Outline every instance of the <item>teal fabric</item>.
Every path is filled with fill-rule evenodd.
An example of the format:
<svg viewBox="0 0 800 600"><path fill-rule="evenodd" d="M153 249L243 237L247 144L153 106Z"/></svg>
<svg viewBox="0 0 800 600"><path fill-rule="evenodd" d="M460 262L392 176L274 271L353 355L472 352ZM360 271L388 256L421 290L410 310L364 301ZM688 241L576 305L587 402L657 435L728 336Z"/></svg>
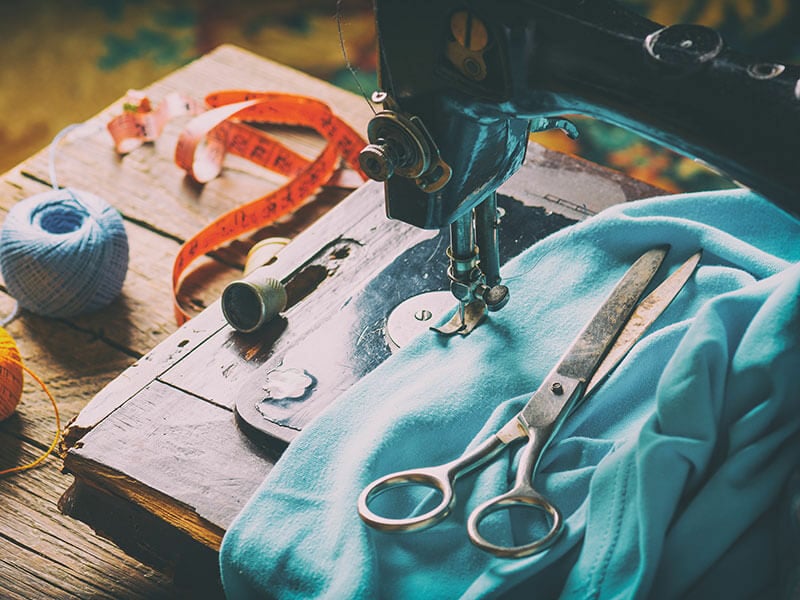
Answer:
<svg viewBox="0 0 800 600"><path fill-rule="evenodd" d="M800 460L800 223L750 192L738 190L668 197L617 206L541 241L504 268L512 301L467 338L420 337L347 392L297 438L227 532L220 553L223 582L229 598L468 598L501 596L547 598L738 598L782 592L781 557L796 556L797 535L787 535L784 490ZM356 511L356 497L369 481L391 471L443 462L485 439L523 404L635 258L650 247L665 243L672 245L663 271L673 269L700 247L704 252L700 267L679 296L597 392L568 419L541 461L534 485L560 507L566 518L566 533L542 555L514 560L496 558L472 547L465 534L466 514L482 501L506 489L513 474L511 453L457 485L457 507L446 521L422 533L382 534L363 525Z"/></svg>

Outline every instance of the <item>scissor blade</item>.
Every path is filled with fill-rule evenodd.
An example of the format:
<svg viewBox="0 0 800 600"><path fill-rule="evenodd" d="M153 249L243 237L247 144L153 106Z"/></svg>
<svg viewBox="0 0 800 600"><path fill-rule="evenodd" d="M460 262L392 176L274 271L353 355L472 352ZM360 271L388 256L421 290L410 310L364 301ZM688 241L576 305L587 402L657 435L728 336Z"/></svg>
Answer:
<svg viewBox="0 0 800 600"><path fill-rule="evenodd" d="M592 377L586 389L585 396L589 395L617 365L633 346L671 303L678 294L695 271L702 255L702 249L690 257L671 275L639 303L634 310L625 326L619 334L615 342Z"/></svg>
<svg viewBox="0 0 800 600"><path fill-rule="evenodd" d="M585 386L628 319L637 303L657 271L668 251L669 246L662 246L648 251L636 260L619 282L604 303L578 336L553 370L547 376L522 410L497 433L497 437L505 443L522 436L527 436L532 429L538 430L539 434L549 438L574 405L582 396Z"/></svg>
<svg viewBox="0 0 800 600"><path fill-rule="evenodd" d="M576 380L588 382L620 331L625 325L638 301L659 268L668 250L668 246L662 246L648 251L636 260L616 286L608 298L578 336L555 369L558 374Z"/></svg>

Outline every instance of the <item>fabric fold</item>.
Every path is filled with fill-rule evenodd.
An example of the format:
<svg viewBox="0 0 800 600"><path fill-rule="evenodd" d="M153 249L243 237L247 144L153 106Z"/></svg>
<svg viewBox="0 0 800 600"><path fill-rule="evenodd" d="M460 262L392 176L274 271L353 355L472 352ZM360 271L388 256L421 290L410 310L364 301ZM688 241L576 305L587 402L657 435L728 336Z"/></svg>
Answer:
<svg viewBox="0 0 800 600"><path fill-rule="evenodd" d="M345 393L294 441L225 535L220 556L223 581L228 597L334 598L527 597L534 588L538 597L671 598L708 594L734 598L775 589L779 576L776 557L797 539L779 535L770 511L781 501L781 491L800 464L800 400L791 376L800 368L800 234L800 223L749 191L740 190L659 198L621 205L545 239L503 268L512 301L466 338L446 339L424 334ZM525 402L633 260L649 248L665 243L672 245L664 269L673 269L700 247L704 252L700 267L673 303L598 390L569 418L541 460L534 486L563 510L567 531L552 548L540 555L514 560L494 558L471 545L465 533L466 516L482 501L506 490L513 475L513 451L488 468L459 482L455 512L441 524L420 533L386 534L366 528L356 513L356 499L364 485L387 472L445 462L488 437Z"/></svg>

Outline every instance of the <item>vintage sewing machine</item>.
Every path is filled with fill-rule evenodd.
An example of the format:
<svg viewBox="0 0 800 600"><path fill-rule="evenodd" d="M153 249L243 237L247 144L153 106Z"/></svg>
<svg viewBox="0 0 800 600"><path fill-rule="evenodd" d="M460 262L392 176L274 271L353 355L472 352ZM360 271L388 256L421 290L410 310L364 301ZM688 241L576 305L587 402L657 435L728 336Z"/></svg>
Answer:
<svg viewBox="0 0 800 600"><path fill-rule="evenodd" d="M469 334L490 312L501 309L509 300L509 289L501 283L497 188L519 169L525 159L530 133L557 127L575 138L579 131L564 115L583 113L621 125L715 167L729 177L764 194L791 212L800 213L800 171L794 167L800 146L800 68L749 59L726 47L718 32L696 25L659 26L607 0L550 0L491 3L451 1L433 2L376 2L380 50L380 89L371 98L381 109L368 124L369 145L359 154L362 168L373 180L384 181L387 217L424 229L449 229L446 266L438 262L410 263L390 275L394 281L412 282L414 272L427 268L426 278L439 285L427 293L415 284L402 286L408 300L389 294L374 296L371 308L388 315L386 333L389 343L407 337L406 328L418 333L429 326L413 328L412 312L434 309L436 315L457 305L449 321L433 329L441 335ZM271 429L271 420L253 409L254 401L247 394L236 403L239 416L256 429ZM260 323L273 303L256 295L249 303L258 313L243 320ZM256 284L276 285L271 268L252 276ZM530 243L535 241L517 221L518 230L507 236ZM243 307L229 306L223 294L225 315L242 314ZM437 290L448 285L454 299Z"/></svg>
<svg viewBox="0 0 800 600"><path fill-rule="evenodd" d="M618 124L708 164L795 213L800 213L800 172L797 167L800 145L800 68L750 59L726 47L719 32L697 25L659 26L608 0L557 0L482 2L447 1L431 3L420 0L404 3L377 1L376 9L380 43L381 90L372 97L384 107L368 125L370 145L361 152L361 166L372 179L385 182L387 216L424 228L450 227L450 288L462 307L440 333L469 333L487 310L499 310L508 301L508 289L500 283L497 237L495 190L519 168L525 157L529 133L557 127L573 137L578 130L563 115L582 113Z"/></svg>
<svg viewBox="0 0 800 600"><path fill-rule="evenodd" d="M287 292L288 308L257 330L245 334L227 325L217 303L184 326L101 392L68 429L65 468L76 476L76 485L63 497L62 509L100 529L146 562L211 564L225 529L285 446L324 407L414 335L464 335L510 299L500 276L500 265L544 235L572 222L553 211L578 219L609 204L660 194L659 190L594 165L529 145L529 133L555 127L577 135L567 115L581 112L622 125L705 162L799 214L800 71L798 67L745 58L727 47L717 32L691 24L661 27L606 0L466 1L378 0L376 10L380 47L381 88L371 99L382 107L368 124L369 145L361 152L362 169L385 186L367 183L298 236L257 276L279 282ZM453 314L437 334L427 331L439 316ZM147 441L169 435L166 450ZM153 535L166 542L154 550ZM219 65L245 64L224 58Z"/></svg>

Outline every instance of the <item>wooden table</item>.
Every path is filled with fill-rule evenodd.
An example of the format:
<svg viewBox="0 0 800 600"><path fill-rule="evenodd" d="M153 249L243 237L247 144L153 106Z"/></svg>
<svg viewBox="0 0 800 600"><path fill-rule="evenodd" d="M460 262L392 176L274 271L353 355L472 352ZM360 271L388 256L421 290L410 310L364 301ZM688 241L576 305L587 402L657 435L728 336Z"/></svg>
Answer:
<svg viewBox="0 0 800 600"><path fill-rule="evenodd" d="M8 327L28 364L50 384L70 425L65 430L64 471L75 477L60 475L52 458L42 469L0 481L5 511L0 512L0 595L14 598L76 596L127 598L181 595L186 589L126 555L133 556L206 595L218 592L217 551L224 531L279 457L282 446L326 404L389 354L379 343L384 314L361 326L371 302L371 284L404 250L439 243L436 234L384 219L380 185L370 183L348 197L349 188L330 186L289 219L234 242L208 259L183 288L183 301L204 310L180 329L175 326L170 301L170 271L179 244L218 214L281 184L281 179L241 161L229 161L221 177L202 187L190 184L171 158L176 139L186 120L176 119L158 141L119 159L104 126L121 108L116 104L90 120L61 144L57 166L60 184L88 190L106 199L123 213L131 247L131 265L121 297L101 312L72 319L49 319L25 313ZM596 166L530 145L526 166L502 190L510 203L542 225L535 238L613 203L656 194L657 190ZM363 131L371 114L364 99L231 46L224 46L149 87L146 93L155 103L173 90L199 98L211 91L231 88L296 92L322 99L358 130ZM273 445L248 436L233 415L234 399L248 394L264 371L303 356L302 340L313 334L334 342L328 356L349 352L372 335L376 354L367 362L350 358L346 369L326 369L325 355L313 358L318 377L312 400L278 423ZM294 239L274 264L278 277L295 285L291 309L264 331L244 335L225 325L217 300L225 283L239 276L244 254L254 241L276 234ZM0 464L18 463L38 453L52 433L52 414L30 384L17 415L0 426ZM44 151L2 177L0 208L6 211L19 200L49 188L47 155ZM311 157L321 148L321 140L303 132L281 131L288 144ZM346 321L336 315L348 304L360 306ZM96 536L78 521L83 521L126 552ZM10 311L11 298L0 295L0 310ZM59 509L76 520L59 515L54 502L60 495Z"/></svg>
<svg viewBox="0 0 800 600"><path fill-rule="evenodd" d="M222 177L202 188L189 184L172 160L175 140L186 119L171 123L158 143L145 146L121 159L116 154L104 125L122 109L119 104L108 108L69 135L59 147L57 166L59 184L94 192L113 204L124 216L131 249L131 263L121 297L98 313L71 319L49 319L26 313L7 327L28 365L46 381L57 398L65 423L74 418L98 392L140 358L167 339L177 329L168 297L172 261L182 241L229 207L279 186L281 179L248 165L234 165ZM53 457L40 469L0 480L0 598L55 598L70 597L133 598L186 597L168 578L126 555L82 523L59 513L57 502L74 478L61 474L62 461ZM154 102L174 90L201 98L209 91L231 88L296 91L326 99L344 119L362 129L370 115L366 103L335 87L227 45L151 86L146 92ZM23 401L15 416L0 425L0 466L25 463L49 445L54 429L52 410L36 385L27 380ZM19 200L50 189L46 150L5 174L0 182L0 209L5 213ZM237 275L247 241L230 246L221 260L210 261L203 274L213 273L217 279L206 277L202 290L186 287L185 295L197 305L217 299L223 283ZM347 191L332 189L317 203L286 224L284 231L290 234L341 198ZM316 137L289 133L292 145L313 156L322 144ZM0 292L0 314L10 313L12 298ZM155 564L169 572L168 564Z"/></svg>

